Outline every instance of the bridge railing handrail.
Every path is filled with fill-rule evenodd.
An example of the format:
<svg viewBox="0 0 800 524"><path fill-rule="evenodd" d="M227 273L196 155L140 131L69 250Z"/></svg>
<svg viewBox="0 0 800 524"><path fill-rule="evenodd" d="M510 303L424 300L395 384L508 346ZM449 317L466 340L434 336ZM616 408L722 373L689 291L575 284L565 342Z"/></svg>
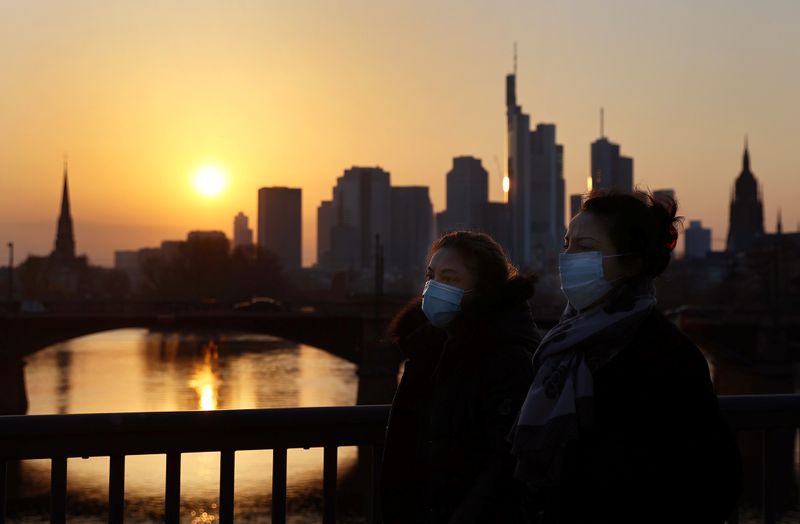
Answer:
<svg viewBox="0 0 800 524"><path fill-rule="evenodd" d="M104 456L122 452L126 455L165 453L172 451L189 452L216 451L228 448L238 450L340 446L382 444L389 408L388 404L363 406L291 408L219 410L211 411L135 412L89 414L0 416L0 458L11 459L50 458L57 455L71 457Z"/></svg>
<svg viewBox="0 0 800 524"><path fill-rule="evenodd" d="M235 450L273 450L273 477L272 514L274 523L285 523L286 481L286 449L324 447L323 470L323 510L325 523L335 523L337 451L340 446L364 446L372 449L371 522L378 522L377 482L386 424L390 407L386 405L339 407L90 414L0 416L0 512L0 522L5 522L5 463L11 460L51 458L51 522L64 522L66 517L67 457L109 456L109 522L120 522L123 514L125 456L141 454L167 454L165 510L166 522L179 521L181 454L191 452L220 452L220 522L232 522ZM770 446L777 430L800 427L800 394L719 396L721 409L734 430L763 430L765 467L773 460ZM769 475L764 475L764 523L775 522ZM736 522L738 517L734 515L729 522Z"/></svg>
<svg viewBox="0 0 800 524"><path fill-rule="evenodd" d="M718 396L721 409L734 430L762 429L773 428L795 428L800 427L800 394L763 394L758 395L722 395Z"/></svg>

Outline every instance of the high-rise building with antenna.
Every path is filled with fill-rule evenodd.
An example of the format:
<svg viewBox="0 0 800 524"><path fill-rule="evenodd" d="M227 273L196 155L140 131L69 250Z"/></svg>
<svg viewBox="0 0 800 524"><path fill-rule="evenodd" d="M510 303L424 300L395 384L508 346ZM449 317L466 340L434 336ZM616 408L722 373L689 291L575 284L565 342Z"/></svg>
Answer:
<svg viewBox="0 0 800 524"><path fill-rule="evenodd" d="M510 243L510 255L515 264L527 269L540 270L554 262L562 244L564 232L564 211L563 146L556 142L556 126L552 124L538 124L535 130L530 129L530 118L517 103L516 83L517 61L515 45L513 73L506 76L507 158L508 202L511 226Z"/></svg>
<svg viewBox="0 0 800 524"><path fill-rule="evenodd" d="M604 127L604 111L601 107L600 114L600 138L591 144L591 155L590 190L602 189L629 192L633 191L633 158L620 155L620 146L612 142L605 136Z"/></svg>

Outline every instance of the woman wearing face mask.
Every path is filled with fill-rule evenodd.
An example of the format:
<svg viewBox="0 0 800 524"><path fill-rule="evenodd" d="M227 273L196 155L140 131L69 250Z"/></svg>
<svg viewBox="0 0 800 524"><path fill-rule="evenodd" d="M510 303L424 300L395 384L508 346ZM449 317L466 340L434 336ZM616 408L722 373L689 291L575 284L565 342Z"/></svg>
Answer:
<svg viewBox="0 0 800 524"><path fill-rule="evenodd" d="M526 485L512 477L515 461L506 438L533 378L532 356L540 338L527 301L533 294L533 281L518 275L492 237L479 233L459 231L447 234L433 244L423 293L396 316L390 327L390 337L408 359L394 399L386 434L381 483L382 514L385 524L482 523L480 524L530 522Z"/></svg>
<svg viewBox="0 0 800 524"><path fill-rule="evenodd" d="M736 503L741 483L741 463L735 439L720 411L706 361L699 349L657 310L653 280L667 268L677 237L676 203L670 199L656 201L652 195L637 191L633 194L591 193L569 225L559 263L562 288L569 303L559 323L544 337L534 356L535 378L510 436L518 462L515 474L535 488L539 507L536 523L619 523L623 522L724 523Z"/></svg>

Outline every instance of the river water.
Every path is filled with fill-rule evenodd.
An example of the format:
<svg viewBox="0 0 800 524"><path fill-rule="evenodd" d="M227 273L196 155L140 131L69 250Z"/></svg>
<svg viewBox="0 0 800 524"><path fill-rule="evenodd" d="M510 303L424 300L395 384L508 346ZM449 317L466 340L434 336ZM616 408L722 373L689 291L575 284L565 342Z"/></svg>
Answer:
<svg viewBox="0 0 800 524"><path fill-rule="evenodd" d="M25 370L30 414L46 414L301 407L355 405L357 392L356 366L319 349L268 336L228 333L155 333L137 329L125 329L84 337L44 349L28 358ZM125 486L126 522L159 522L163 514L165 455L127 456ZM68 463L68 520L72 522L105 522L108 481L108 458L70 459ZM213 522L217 519L219 453L183 454L181 493L183 522ZM271 451L248 451L236 453L235 485L236 521L264 521L269 515L271 484ZM288 473L289 523L318 522L321 502L322 449L296 450L288 451ZM12 521L43 522L48 514L49 460L22 462L15 474L19 476L20 490L9 498ZM355 467L357 452L356 448L339 448L339 477L347 477ZM340 509L347 514L347 503Z"/></svg>

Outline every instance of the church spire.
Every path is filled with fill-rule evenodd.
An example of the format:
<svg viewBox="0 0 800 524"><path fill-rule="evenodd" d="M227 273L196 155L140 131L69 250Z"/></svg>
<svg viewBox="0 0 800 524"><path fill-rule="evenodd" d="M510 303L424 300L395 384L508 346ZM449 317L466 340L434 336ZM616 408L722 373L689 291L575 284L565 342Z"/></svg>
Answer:
<svg viewBox="0 0 800 524"><path fill-rule="evenodd" d="M748 138L745 134L744 148L743 159L743 172L750 172L750 161L748 143Z"/></svg>
<svg viewBox="0 0 800 524"><path fill-rule="evenodd" d="M781 210L782 209L778 208L777 219L776 231L778 235L782 234L782 221Z"/></svg>
<svg viewBox="0 0 800 524"><path fill-rule="evenodd" d="M750 162L748 138L745 135L742 171L735 180L733 198L731 199L727 251L732 252L743 252L748 250L751 246L755 237L760 234L764 233L763 206L763 199L758 182L750 169Z"/></svg>
<svg viewBox="0 0 800 524"><path fill-rule="evenodd" d="M63 184L62 193L61 212L61 216L70 216L70 208L68 186L68 160L65 154L63 169Z"/></svg>
<svg viewBox="0 0 800 524"><path fill-rule="evenodd" d="M70 260L75 258L75 245L70 207L68 183L68 165L66 155L65 156L64 163L62 196L60 213L58 221L55 249L53 255L59 259Z"/></svg>

